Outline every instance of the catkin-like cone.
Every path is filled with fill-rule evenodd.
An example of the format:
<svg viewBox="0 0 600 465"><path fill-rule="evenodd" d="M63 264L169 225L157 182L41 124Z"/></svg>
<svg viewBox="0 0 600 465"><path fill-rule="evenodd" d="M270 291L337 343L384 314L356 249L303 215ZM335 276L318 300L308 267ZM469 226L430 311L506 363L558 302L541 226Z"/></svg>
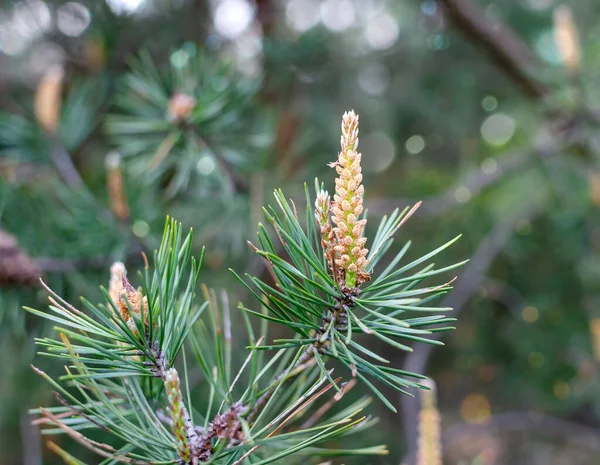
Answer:
<svg viewBox="0 0 600 465"><path fill-rule="evenodd" d="M553 18L554 22L554 31L555 39L559 54L564 67L570 73L574 74L579 71L581 64L581 50L578 31L570 8L566 5L560 5L554 12Z"/></svg>
<svg viewBox="0 0 600 465"><path fill-rule="evenodd" d="M116 152L111 152L106 156L105 163L107 171L107 188L109 196L111 210L119 220L126 220L129 216L129 209L121 165L120 155Z"/></svg>
<svg viewBox="0 0 600 465"><path fill-rule="evenodd" d="M335 253L334 249L335 243L335 237L330 219L331 209L331 200L327 191L321 190L318 194L315 203L315 218L320 229L321 239L321 243L329 266L333 271L334 265Z"/></svg>
<svg viewBox="0 0 600 465"><path fill-rule="evenodd" d="M191 456L191 452L186 424L186 418L187 414L181 391L180 381L177 370L174 367L165 372L164 380L164 384L168 399L168 412L171 422L171 430L176 441L177 453L184 463L188 463Z"/></svg>
<svg viewBox="0 0 600 465"><path fill-rule="evenodd" d="M441 432L440 428L441 420L439 412L436 405L436 393L434 381L429 381L432 391L421 391L421 409L419 415L419 437L418 442L417 465L442 465Z"/></svg>
<svg viewBox="0 0 600 465"><path fill-rule="evenodd" d="M368 263L366 257L368 250L365 246L367 240L363 235L366 219L362 219L364 186L362 185L361 154L357 152L358 144L358 127L359 117L352 111L343 114L342 123L341 149L337 162L330 165L336 169L338 176L335 181L335 189L334 202L331 208L333 223L337 226L333 229L337 242L334 248L336 254L339 258L339 266L344 275L344 284L352 289L371 278L365 269Z"/></svg>

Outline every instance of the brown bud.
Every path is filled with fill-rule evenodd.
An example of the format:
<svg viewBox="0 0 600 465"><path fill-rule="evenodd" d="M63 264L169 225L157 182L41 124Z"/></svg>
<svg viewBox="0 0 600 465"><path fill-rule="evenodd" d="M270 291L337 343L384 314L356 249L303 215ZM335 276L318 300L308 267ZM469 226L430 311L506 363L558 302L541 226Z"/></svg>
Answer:
<svg viewBox="0 0 600 465"><path fill-rule="evenodd" d="M0 229L0 286L27 285L31 285L35 283L41 275L41 271L37 263L26 253L21 249L15 237Z"/></svg>
<svg viewBox="0 0 600 465"><path fill-rule="evenodd" d="M119 220L126 220L129 216L129 209L124 180L121 168L120 155L116 152L111 152L106 156L105 163L107 171L107 188L109 196L111 210Z"/></svg>
<svg viewBox="0 0 600 465"><path fill-rule="evenodd" d="M58 65L54 65L48 69L38 84L35 95L34 104L34 113L39 124L44 130L50 134L55 134L60 120L60 113L62 98L62 88L64 73L62 66Z"/></svg>
<svg viewBox="0 0 600 465"><path fill-rule="evenodd" d="M196 104L196 99L193 97L177 91L171 98L168 105L166 117L171 121L178 123L188 118L193 111Z"/></svg>

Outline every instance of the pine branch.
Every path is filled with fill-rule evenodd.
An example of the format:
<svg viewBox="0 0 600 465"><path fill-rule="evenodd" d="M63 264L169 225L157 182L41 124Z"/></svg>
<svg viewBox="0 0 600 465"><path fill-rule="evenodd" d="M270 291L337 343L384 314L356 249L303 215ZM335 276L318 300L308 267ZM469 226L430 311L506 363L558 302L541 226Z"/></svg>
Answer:
<svg viewBox="0 0 600 465"><path fill-rule="evenodd" d="M538 100L550 94L550 89L532 75L539 63L532 52L522 40L515 33L499 21L492 23L476 3L471 0L440 0L448 16L455 24L460 29L471 39L473 43L478 44L486 50L491 58L504 73L516 82L527 95Z"/></svg>

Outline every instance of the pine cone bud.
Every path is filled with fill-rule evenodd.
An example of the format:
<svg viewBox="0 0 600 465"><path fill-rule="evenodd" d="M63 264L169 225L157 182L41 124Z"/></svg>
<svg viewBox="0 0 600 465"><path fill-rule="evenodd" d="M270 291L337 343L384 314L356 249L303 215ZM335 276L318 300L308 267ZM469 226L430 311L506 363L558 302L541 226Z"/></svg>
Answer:
<svg viewBox="0 0 600 465"><path fill-rule="evenodd" d="M9 234L4 231L0 230L0 286L9 285L30 285L36 282L41 275L41 271L37 263L21 249L15 237Z"/></svg>
<svg viewBox="0 0 600 465"><path fill-rule="evenodd" d="M127 324L129 328L135 335L139 335L135 322L132 316L140 320L143 312L144 320L144 324L147 325L148 317L148 308L147 297L143 296L142 292L136 289L131 285L126 276L126 269L122 262L116 262L111 267L110 271L111 275L109 285L109 295L114 304L119 310L120 315Z"/></svg>
<svg viewBox="0 0 600 465"><path fill-rule="evenodd" d="M196 99L193 97L180 92L176 92L169 101L166 116L168 120L178 123L188 118L191 114L196 104Z"/></svg>

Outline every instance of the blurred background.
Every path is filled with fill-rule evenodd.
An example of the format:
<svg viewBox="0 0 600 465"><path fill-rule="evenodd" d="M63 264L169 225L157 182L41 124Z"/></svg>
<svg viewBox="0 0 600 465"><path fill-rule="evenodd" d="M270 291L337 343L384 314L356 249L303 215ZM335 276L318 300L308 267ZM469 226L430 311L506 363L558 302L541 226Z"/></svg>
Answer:
<svg viewBox="0 0 600 465"><path fill-rule="evenodd" d="M420 210L400 231L397 247L412 239L415 257L462 233L463 238L440 258L446 265L471 256L442 305L454 306L458 329L443 336L446 347L418 346L409 356L392 355L396 366L430 375L437 382L444 465L600 464L600 112L600 3L594 0L355 0L1 0L0 15L0 463L33 465L59 463L29 421L27 409L54 402L50 390L30 369L31 362L57 374L61 365L35 355L34 338L53 330L22 310L22 305L43 308L47 301L35 278L41 275L56 292L75 303L81 295L93 302L101 301L98 285L107 286L111 261L123 259L132 270L141 265L140 251L157 247L167 213L195 230L196 250L208 246L201 282L227 289L233 302L250 300L226 269L263 273L244 241L254 238L263 203L271 203L271 190L280 187L301 206L304 181L312 185L315 175L332 187L334 174L326 165L337 157L341 113L352 108L361 115L360 137L371 235L382 215L423 199ZM415 460L421 399L398 398L399 414L392 414L376 401L371 407L382 423L359 440L365 445L388 443L391 454L384 458L339 460L333 463L413 464ZM90 464L98 462L62 436L52 439Z"/></svg>

